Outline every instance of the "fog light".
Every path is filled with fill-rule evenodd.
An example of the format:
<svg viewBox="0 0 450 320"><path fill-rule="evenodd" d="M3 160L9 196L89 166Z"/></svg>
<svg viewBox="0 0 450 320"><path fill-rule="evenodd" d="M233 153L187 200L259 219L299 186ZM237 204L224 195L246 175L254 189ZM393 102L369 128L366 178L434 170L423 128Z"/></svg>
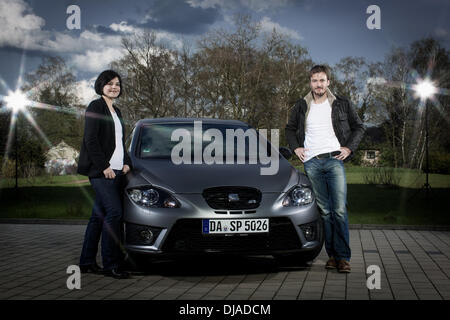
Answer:
<svg viewBox="0 0 450 320"><path fill-rule="evenodd" d="M306 227L308 228L305 228L304 232L306 237L309 238L313 235L313 231L311 227Z"/></svg>
<svg viewBox="0 0 450 320"><path fill-rule="evenodd" d="M308 225L301 225L300 227L302 230L306 240L308 241L312 241L315 240L316 234L315 230L315 226L311 224L306 224Z"/></svg>
<svg viewBox="0 0 450 320"><path fill-rule="evenodd" d="M150 229L146 229L146 230L141 231L140 235L143 242L146 243L151 243L153 239L154 236L152 231Z"/></svg>

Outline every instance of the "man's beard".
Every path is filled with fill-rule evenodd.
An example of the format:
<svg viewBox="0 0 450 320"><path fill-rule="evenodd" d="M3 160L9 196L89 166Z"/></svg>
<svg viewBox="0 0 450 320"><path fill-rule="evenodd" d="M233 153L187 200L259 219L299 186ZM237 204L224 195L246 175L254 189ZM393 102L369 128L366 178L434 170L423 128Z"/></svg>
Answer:
<svg viewBox="0 0 450 320"><path fill-rule="evenodd" d="M318 93L315 91L313 91L313 94L317 97L321 97L326 93L325 89L323 92L319 93ZM318 89L317 87L316 89Z"/></svg>

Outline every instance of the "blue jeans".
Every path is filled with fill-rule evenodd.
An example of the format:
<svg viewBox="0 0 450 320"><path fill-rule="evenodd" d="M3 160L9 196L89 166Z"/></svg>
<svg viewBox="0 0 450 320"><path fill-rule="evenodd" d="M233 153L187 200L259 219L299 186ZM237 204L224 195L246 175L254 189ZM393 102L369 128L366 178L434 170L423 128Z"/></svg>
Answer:
<svg viewBox="0 0 450 320"><path fill-rule="evenodd" d="M314 157L306 162L304 164L305 171L311 182L314 193L324 222L325 246L328 256L333 257L338 260L345 260L350 261L351 253L349 242L348 216L346 206L347 189L345 171L343 162L332 157L323 159L318 159Z"/></svg>
<svg viewBox="0 0 450 320"><path fill-rule="evenodd" d="M96 194L91 216L85 234L84 242L80 259L80 266L90 265L96 262L96 257L98 250L98 244L101 236L101 252L104 270L110 270L119 267L120 257L120 225L122 217L122 183L123 173L119 170L114 170L116 177L113 179L106 179L105 177L97 178L89 178L90 182Z"/></svg>

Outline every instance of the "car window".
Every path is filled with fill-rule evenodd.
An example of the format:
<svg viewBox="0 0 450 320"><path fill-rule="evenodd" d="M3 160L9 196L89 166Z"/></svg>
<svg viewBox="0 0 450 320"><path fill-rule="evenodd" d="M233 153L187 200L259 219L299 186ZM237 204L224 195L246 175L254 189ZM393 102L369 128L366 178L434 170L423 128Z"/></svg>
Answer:
<svg viewBox="0 0 450 320"><path fill-rule="evenodd" d="M184 129L189 132L191 140L191 149L193 154L194 146L194 127L193 123L168 123L166 124L151 124L142 127L139 149L138 153L141 158L170 158L172 150L175 146L181 142L181 138L179 141L171 141L172 133L177 129ZM202 149L202 153L209 144L214 140L208 133L210 133L209 129L214 129L219 130L223 138L223 151L224 161L225 163L226 149L226 145L225 138L227 133L227 129L236 130L241 129L243 133L247 133L248 137L244 139L245 143L245 148L238 148L237 140L235 137L234 146L234 155L242 156L248 159L249 155L252 155L250 146L251 142L258 141L251 138L256 138L253 130L247 131L251 127L245 126L217 124L203 123L202 128L202 137L196 137L199 138L203 138ZM211 156L215 156L214 151ZM182 156L182 151L179 155Z"/></svg>
<svg viewBox="0 0 450 320"><path fill-rule="evenodd" d="M128 153L131 153L131 149L132 143L134 139L134 135L136 131L136 127L134 127L131 133L127 138L125 142L126 150L127 148Z"/></svg>

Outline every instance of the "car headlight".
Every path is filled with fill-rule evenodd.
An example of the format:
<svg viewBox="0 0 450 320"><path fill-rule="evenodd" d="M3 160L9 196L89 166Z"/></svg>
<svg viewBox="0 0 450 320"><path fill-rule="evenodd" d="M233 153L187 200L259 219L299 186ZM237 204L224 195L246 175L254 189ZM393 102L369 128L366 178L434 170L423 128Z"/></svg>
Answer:
<svg viewBox="0 0 450 320"><path fill-rule="evenodd" d="M307 205L313 202L313 198L314 199L312 190L309 187L305 186L297 186L289 192L287 196L284 199L282 204L286 207L293 206L302 206Z"/></svg>
<svg viewBox="0 0 450 320"><path fill-rule="evenodd" d="M178 200L167 192L158 188L150 187L140 187L136 188L131 188L127 190L129 196L132 201L141 206L146 207L169 208L177 208L181 206Z"/></svg>

